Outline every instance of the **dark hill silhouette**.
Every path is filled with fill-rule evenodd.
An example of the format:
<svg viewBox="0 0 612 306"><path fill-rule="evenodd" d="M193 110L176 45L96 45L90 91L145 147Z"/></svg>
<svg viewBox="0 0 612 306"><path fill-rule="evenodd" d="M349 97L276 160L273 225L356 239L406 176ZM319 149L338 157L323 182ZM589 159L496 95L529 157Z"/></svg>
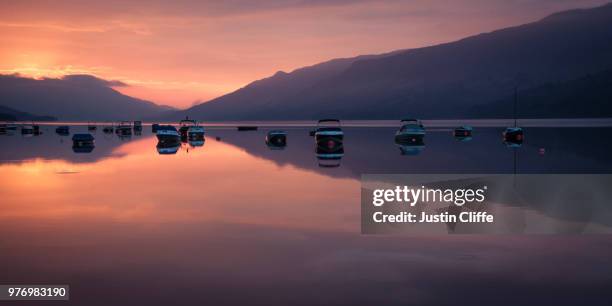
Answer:
<svg viewBox="0 0 612 306"><path fill-rule="evenodd" d="M275 120L292 119L314 119L324 117L338 117L342 119L390 119L405 116L425 118L441 118L484 117L487 112L479 112L475 106L502 100L513 92L515 86L526 89L541 86L548 83L569 81L612 68L612 4L595 8L567 11L551 15L536 22L477 35L454 42L429 47L399 51L385 55L360 57L331 61L286 73L280 72L269 78L254 82L239 90L183 111L167 114L166 118L178 118L187 115L200 119L214 120L269 119ZM592 114L601 106L583 101L581 107L589 109ZM612 107L598 111L612 117ZM561 98L557 103L576 103ZM549 112L546 117L555 117L555 112Z"/></svg>
<svg viewBox="0 0 612 306"><path fill-rule="evenodd" d="M151 102L130 97L122 94L115 90L110 86L126 86L125 84L115 81L107 81L88 75L70 75L59 79L47 78L39 80L13 75L0 75L0 104L29 113L43 114L52 116L62 120L108 120L137 119L158 114L173 109L168 107L157 105Z"/></svg>
<svg viewBox="0 0 612 306"><path fill-rule="evenodd" d="M50 116L45 116L35 115L24 112L19 111L11 108L0 105L0 121L56 121L57 118Z"/></svg>
<svg viewBox="0 0 612 306"><path fill-rule="evenodd" d="M549 83L533 88L519 91L518 116L524 118L541 118L553 115L557 118L585 118L608 117L612 116L612 81L612 70L607 70L602 72L582 77L575 80ZM504 99L474 107L473 112L492 118L510 118L513 113L511 108L515 95L509 95Z"/></svg>

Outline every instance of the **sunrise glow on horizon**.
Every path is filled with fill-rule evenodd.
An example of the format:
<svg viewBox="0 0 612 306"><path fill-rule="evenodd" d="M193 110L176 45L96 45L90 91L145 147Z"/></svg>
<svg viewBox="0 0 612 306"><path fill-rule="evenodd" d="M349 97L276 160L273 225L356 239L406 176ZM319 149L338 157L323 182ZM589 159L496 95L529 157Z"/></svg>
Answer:
<svg viewBox="0 0 612 306"><path fill-rule="evenodd" d="M223 2L207 1L135 1L128 3L113 0L102 3L87 3L83 1L59 1L51 3L40 1L24 1L3 3L0 13L0 74L18 74L34 78L55 77L72 74L90 74L104 79L121 81L129 85L115 88L125 94L157 103L183 108L229 93L255 80L267 77L281 70L285 72L331 59L366 54L377 54L447 42L471 35L538 20L554 12L567 9L600 5L609 2L599 0L577 1L473 1L474 5L420 1L291 1L269 0L260 2L240 1Z"/></svg>

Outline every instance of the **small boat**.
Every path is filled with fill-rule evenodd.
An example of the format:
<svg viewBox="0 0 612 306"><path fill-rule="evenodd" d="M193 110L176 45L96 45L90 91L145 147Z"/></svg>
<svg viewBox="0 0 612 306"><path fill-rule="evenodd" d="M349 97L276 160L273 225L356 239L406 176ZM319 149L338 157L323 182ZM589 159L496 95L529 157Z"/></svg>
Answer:
<svg viewBox="0 0 612 306"><path fill-rule="evenodd" d="M135 131L139 131L142 130L142 121L134 121L133 124L133 128Z"/></svg>
<svg viewBox="0 0 612 306"><path fill-rule="evenodd" d="M127 121L121 121L115 128L115 133L120 136L131 136L132 132L132 129L131 122Z"/></svg>
<svg viewBox="0 0 612 306"><path fill-rule="evenodd" d="M323 119L318 121L317 126L314 137L317 144L319 146L333 147L339 145L337 144L342 144L344 135L341 126L340 120L336 119Z"/></svg>
<svg viewBox="0 0 612 306"><path fill-rule="evenodd" d="M32 126L34 135L41 135L42 133L41 129L40 131L40 126L37 124L32 123Z"/></svg>
<svg viewBox="0 0 612 306"><path fill-rule="evenodd" d="M7 124L6 122L5 129L8 130L17 130L17 126L16 124L12 122L8 122Z"/></svg>
<svg viewBox="0 0 612 306"><path fill-rule="evenodd" d="M468 137L472 136L472 134L473 128L470 126L462 126L454 129L453 135L456 137Z"/></svg>
<svg viewBox="0 0 612 306"><path fill-rule="evenodd" d="M268 132L266 136L265 141L269 148L275 150L280 150L285 148L287 144L287 134L285 131L277 130L272 130Z"/></svg>
<svg viewBox="0 0 612 306"><path fill-rule="evenodd" d="M256 126L238 126L237 129L239 131L254 131L258 130L258 127Z"/></svg>
<svg viewBox="0 0 612 306"><path fill-rule="evenodd" d="M94 146L95 144L95 140L94 136L88 133L84 133L82 134L75 134L72 136L73 146L83 147L90 146Z"/></svg>
<svg viewBox="0 0 612 306"><path fill-rule="evenodd" d="M66 136L69 135L70 131L70 127L66 125L62 125L64 126L58 126L55 130L56 133L62 136Z"/></svg>
<svg viewBox="0 0 612 306"><path fill-rule="evenodd" d="M186 139L188 136L188 131L190 127L198 125L196 124L198 123L194 120L188 119L188 117L186 117L186 119L181 120L179 123L179 132L181 137Z"/></svg>
<svg viewBox="0 0 612 306"><path fill-rule="evenodd" d="M514 107L513 113L514 121L514 127L510 127L506 128L502 134L504 143L509 147L521 147L524 139L524 132L522 128L517 126L517 114L518 92L518 88L515 88Z"/></svg>
<svg viewBox="0 0 612 306"><path fill-rule="evenodd" d="M180 141L180 135L176 128L174 126L168 125L159 125L156 131L156 136L160 144L161 143L179 143Z"/></svg>
<svg viewBox="0 0 612 306"><path fill-rule="evenodd" d="M205 131L204 127L199 125L196 122L196 125L192 126L189 127L187 131L187 135L190 140L202 140L204 139Z"/></svg>
<svg viewBox="0 0 612 306"><path fill-rule="evenodd" d="M400 121L402 125L395 135L395 139L396 143L415 143L422 142L425 135L425 129L420 121L416 119L404 119Z"/></svg>
<svg viewBox="0 0 612 306"><path fill-rule="evenodd" d="M337 146L337 147L330 149L319 147L316 148L316 155L318 162L318 166L324 168L338 168L341 164L341 160L344 155L344 150L342 145Z"/></svg>
<svg viewBox="0 0 612 306"><path fill-rule="evenodd" d="M523 144L524 136L523 129L519 127L508 127L502 134L504 142L507 146L512 147L519 147Z"/></svg>
<svg viewBox="0 0 612 306"><path fill-rule="evenodd" d="M24 135L30 135L30 136L34 134L34 129L32 125L25 124L27 125L21 125L21 134Z"/></svg>
<svg viewBox="0 0 612 306"><path fill-rule="evenodd" d="M152 127L151 129L152 133L156 133L157 130L160 125L156 123L154 123L153 125L152 123Z"/></svg>
<svg viewBox="0 0 612 306"><path fill-rule="evenodd" d="M158 154L163 155L169 155L176 154L178 151L180 147L180 142L172 143L168 143L158 142L157 146L156 147Z"/></svg>
<svg viewBox="0 0 612 306"><path fill-rule="evenodd" d="M88 124L88 131L95 131L97 130L97 126L95 124L89 123Z"/></svg>
<svg viewBox="0 0 612 306"><path fill-rule="evenodd" d="M88 133L84 133L82 134L75 134L72 136L73 146L72 145L73 152L78 153L91 153L93 150L95 146L95 140L94 136Z"/></svg>
<svg viewBox="0 0 612 306"><path fill-rule="evenodd" d="M103 128L103 132L107 134L110 134L114 132L114 127L112 126L104 126Z"/></svg>

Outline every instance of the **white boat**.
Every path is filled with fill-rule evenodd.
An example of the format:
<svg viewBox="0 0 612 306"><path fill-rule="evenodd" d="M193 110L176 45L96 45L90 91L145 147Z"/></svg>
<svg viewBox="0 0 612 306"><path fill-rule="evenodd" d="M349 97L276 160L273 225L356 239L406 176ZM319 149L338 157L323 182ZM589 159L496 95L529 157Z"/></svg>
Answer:
<svg viewBox="0 0 612 306"><path fill-rule="evenodd" d="M180 135L176 128L174 126L168 125L159 125L156 130L156 136L160 144L161 143L179 143L180 141Z"/></svg>
<svg viewBox="0 0 612 306"><path fill-rule="evenodd" d="M314 133L315 140L317 144L328 143L342 143L344 134L341 128L340 120L336 119L322 119L317 122L317 127Z"/></svg>
<svg viewBox="0 0 612 306"><path fill-rule="evenodd" d="M187 118L182 120L179 123L179 132L181 137L186 138L188 137L188 131L192 126L196 126L197 124L195 120L192 120Z"/></svg>
<svg viewBox="0 0 612 306"><path fill-rule="evenodd" d="M197 122L196 125L190 126L187 131L187 135L189 139L197 139L199 140L204 139L205 130L203 126L197 125Z"/></svg>

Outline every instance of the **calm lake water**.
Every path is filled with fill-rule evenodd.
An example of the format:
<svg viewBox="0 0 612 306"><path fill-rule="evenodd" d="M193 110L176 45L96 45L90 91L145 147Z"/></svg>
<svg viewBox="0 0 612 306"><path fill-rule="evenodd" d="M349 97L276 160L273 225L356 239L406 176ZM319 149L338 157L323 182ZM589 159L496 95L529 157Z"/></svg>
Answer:
<svg viewBox="0 0 612 306"><path fill-rule="evenodd" d="M41 136L23 137L18 130L12 135L0 135L0 284L70 284L71 305L175 305L194 304L217 305L395 305L484 304L507 305L529 304L609 305L612 276L612 235L494 235L374 236L360 235L360 175L368 173L612 173L612 128L565 128L543 127L525 128L525 143L517 149L502 144L500 127L475 128L473 139L464 142L452 137L451 129L442 126L429 129L423 146L402 151L393 141L395 127L345 127L344 154L337 167L321 167L307 126L287 126L288 146L282 150L270 149L263 140L270 127L244 133L223 125L209 128L203 146L183 144L175 154L159 154L149 126L145 126L142 134L120 139L114 134L104 134L99 126L94 150L89 153L74 153L70 137L56 135L53 126L44 126ZM86 132L86 126L72 126L71 133ZM15 305L39 305L44 303L19 301Z"/></svg>

